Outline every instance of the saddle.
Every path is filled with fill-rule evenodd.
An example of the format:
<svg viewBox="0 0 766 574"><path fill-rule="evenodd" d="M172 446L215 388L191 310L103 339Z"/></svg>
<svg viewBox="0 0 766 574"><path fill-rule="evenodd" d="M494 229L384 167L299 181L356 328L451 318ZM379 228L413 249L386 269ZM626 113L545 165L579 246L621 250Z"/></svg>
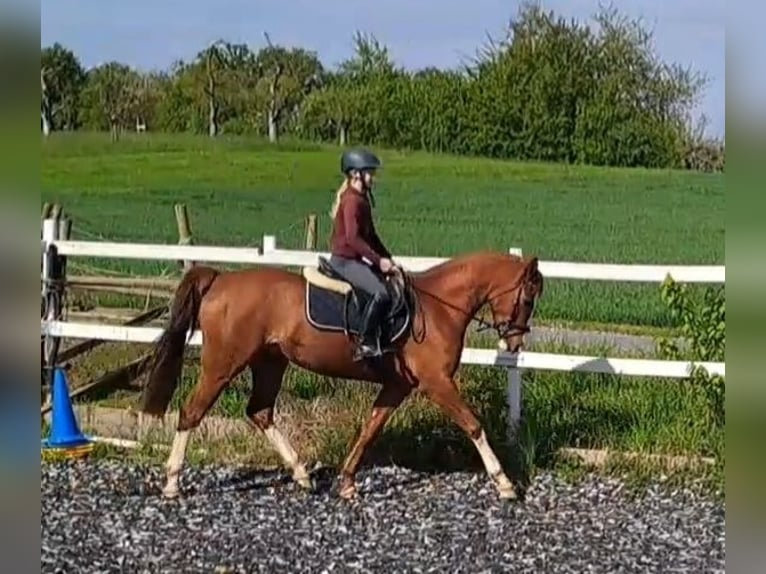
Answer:
<svg viewBox="0 0 766 574"><path fill-rule="evenodd" d="M313 327L321 331L332 332L344 332L347 336L360 337L362 317L370 297L366 292L353 286L342 275L325 257L319 256L317 266L306 266L302 268L302 275L306 281L306 319ZM381 350L385 353L393 351L393 347L407 332L411 322L411 311L404 282L400 276L388 276L385 281L390 299L390 305L378 323Z"/></svg>

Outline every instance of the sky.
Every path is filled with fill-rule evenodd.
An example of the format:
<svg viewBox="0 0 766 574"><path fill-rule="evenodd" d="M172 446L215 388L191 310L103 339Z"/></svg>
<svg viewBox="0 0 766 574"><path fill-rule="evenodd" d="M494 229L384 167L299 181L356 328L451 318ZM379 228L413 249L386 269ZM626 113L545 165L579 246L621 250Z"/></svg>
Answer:
<svg viewBox="0 0 766 574"><path fill-rule="evenodd" d="M177 59L190 59L205 46L218 39L247 44L256 49L265 45L264 31L275 44L300 46L315 51L325 66L332 67L352 54L355 29L370 33L387 46L396 63L411 69L429 66L455 67L472 57L489 36L500 38L519 5L520 1L484 0L381 0L365 3L342 0L134 0L119 2L112 0L41 0L41 47L57 41L73 50L86 68L111 60L117 60L142 70L166 69ZM620 0L614 3L624 15L641 18L654 33L654 44L662 60L689 66L707 76L708 82L696 110L708 118L707 134L723 138L725 131L725 35L726 17L724 0ZM545 8L565 17L586 20L598 9L599 0L539 0Z"/></svg>

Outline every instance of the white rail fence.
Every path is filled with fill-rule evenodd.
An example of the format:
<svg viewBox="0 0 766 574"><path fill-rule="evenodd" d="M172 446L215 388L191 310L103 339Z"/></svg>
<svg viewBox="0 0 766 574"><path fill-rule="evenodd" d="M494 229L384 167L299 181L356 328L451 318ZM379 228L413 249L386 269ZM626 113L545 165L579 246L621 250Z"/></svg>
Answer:
<svg viewBox="0 0 766 574"><path fill-rule="evenodd" d="M274 236L264 236L261 249L247 248L58 240L56 220L44 220L43 225L43 280L49 269L49 253L54 252L59 256L209 262L280 266L295 266L316 265L318 255L330 255L320 252L278 249ZM615 374L622 376L656 377L678 379L688 378L697 365L710 373L725 376L725 363L629 359L543 353L523 351L517 354L491 349L465 348L460 361L464 364L504 367L508 374L509 431L513 433L521 417L521 370L528 369ZM676 282L697 283L725 283L725 266L638 265L602 264L540 261L540 268L546 279L554 278L608 281L661 283L669 274ZM158 328L82 323L43 319L41 323L41 335L54 338L95 339L120 342L153 343L162 331ZM424 257L396 257L397 261L408 270L421 271L444 262L446 258ZM192 333L190 345L201 345L200 332Z"/></svg>

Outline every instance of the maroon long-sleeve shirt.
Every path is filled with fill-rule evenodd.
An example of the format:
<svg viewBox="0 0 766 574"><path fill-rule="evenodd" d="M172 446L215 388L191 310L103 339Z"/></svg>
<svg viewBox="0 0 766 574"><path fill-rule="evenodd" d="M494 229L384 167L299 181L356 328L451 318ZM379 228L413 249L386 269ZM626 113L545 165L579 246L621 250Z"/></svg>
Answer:
<svg viewBox="0 0 766 574"><path fill-rule="evenodd" d="M331 253L338 256L360 260L364 256L377 267L381 258L390 258L391 255L378 236L373 222L371 205L367 196L360 193L353 189L348 189L342 195L339 207L334 222L333 231L330 241Z"/></svg>

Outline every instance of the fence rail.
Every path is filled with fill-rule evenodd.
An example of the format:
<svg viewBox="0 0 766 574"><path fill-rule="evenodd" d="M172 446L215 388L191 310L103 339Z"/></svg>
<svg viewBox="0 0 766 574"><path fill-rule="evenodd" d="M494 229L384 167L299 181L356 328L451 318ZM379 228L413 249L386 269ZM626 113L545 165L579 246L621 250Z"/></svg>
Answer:
<svg viewBox="0 0 766 574"><path fill-rule="evenodd" d="M274 236L265 236L261 248L248 248L190 245L166 245L162 244L74 241L54 241L58 254L65 256L161 260L187 260L214 263L234 263L259 265L300 266L315 265L319 254L329 257L329 253L313 251L276 249ZM725 266L707 265L659 265L609 264L551 261L540 261L540 271L548 278L630 282L662 282L669 275L678 283L725 283ZM422 271L447 261L448 258L395 256L396 260L410 271Z"/></svg>
<svg viewBox="0 0 766 574"><path fill-rule="evenodd" d="M725 363L634 359L543 353L523 351L516 354L500 350L476 348L467 348L462 351L461 363L465 364L528 369L612 374L626 376L643 376L673 378L688 378L694 365L704 368L712 375L725 376ZM97 339L107 341L131 343L154 343L159 337L163 329L156 327L138 327L57 321L42 323L42 334L51 336L67 338ZM200 331L195 331L186 339L191 346L202 346L202 339Z"/></svg>
<svg viewBox="0 0 766 574"><path fill-rule="evenodd" d="M621 376L636 376L681 379L689 377L697 365L711 374L725 376L725 363L717 363L613 358L528 352L514 354L492 349L465 348L460 361L465 364L505 367L508 373L508 406L511 431L518 425L521 412L521 370L526 369L615 374ZM329 255L322 252L278 249L274 236L264 236L261 248L244 248L190 245L175 245L57 240L55 226L46 220L43 226L43 269L44 279L51 251L58 256L188 261L284 266L316 265L318 255ZM669 274L676 282L699 283L725 283L725 266L636 265L583 263L540 261L541 271L550 278L629 282L662 282ZM71 338L143 343L153 343L162 331L157 328L68 322L48 319L41 320L41 334L50 339ZM422 271L446 261L443 257L396 257L397 261L411 271ZM190 344L201 345L200 332L192 333Z"/></svg>

